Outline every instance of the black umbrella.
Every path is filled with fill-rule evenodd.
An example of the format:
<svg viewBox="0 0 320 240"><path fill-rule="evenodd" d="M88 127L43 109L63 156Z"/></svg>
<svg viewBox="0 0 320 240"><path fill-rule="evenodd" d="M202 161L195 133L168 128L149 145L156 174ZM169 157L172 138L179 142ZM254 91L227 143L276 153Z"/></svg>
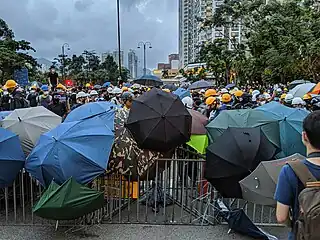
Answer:
<svg viewBox="0 0 320 240"><path fill-rule="evenodd" d="M259 126L255 128L228 128L215 142L208 146L206 156L206 161L205 178L225 197L234 197L241 198L242 196L241 189L239 183L239 181L248 175L251 171L255 169L260 162L270 160L274 157L278 150L276 146L268 140Z"/></svg>
<svg viewBox="0 0 320 240"><path fill-rule="evenodd" d="M203 80L199 80L201 81L197 81L191 84L188 88L189 90L202 89L213 87L213 83Z"/></svg>
<svg viewBox="0 0 320 240"><path fill-rule="evenodd" d="M147 86L151 86L158 87L163 85L163 81L158 77L154 75L144 75L132 81L135 83Z"/></svg>
<svg viewBox="0 0 320 240"><path fill-rule="evenodd" d="M172 84L166 84L161 88L164 89L169 89L171 92L176 90L178 87L176 85Z"/></svg>
<svg viewBox="0 0 320 240"><path fill-rule="evenodd" d="M184 106L179 97L155 88L152 89L133 101L132 107L126 125L130 131L141 149L148 149L161 152L167 152L188 141L189 141L191 132L192 118L190 114Z"/></svg>

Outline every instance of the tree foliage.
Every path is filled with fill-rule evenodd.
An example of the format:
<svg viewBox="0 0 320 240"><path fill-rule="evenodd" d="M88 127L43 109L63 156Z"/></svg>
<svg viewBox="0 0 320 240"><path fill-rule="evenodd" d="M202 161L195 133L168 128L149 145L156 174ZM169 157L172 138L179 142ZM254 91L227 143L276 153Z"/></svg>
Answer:
<svg viewBox="0 0 320 240"><path fill-rule="evenodd" d="M203 19L203 29L221 26L226 29L231 27L236 23L241 24L242 36L242 44L236 43L233 51L219 50L216 40L212 43L202 46L200 53L200 58L208 63L215 72L219 73L223 70L228 72L228 65L237 75L237 77L244 81L256 81L285 82L300 78L309 79L320 80L318 73L320 69L320 13L312 1L292 0L279 1L271 0L266 4L264 0L226 0L224 4L217 10L211 19ZM226 38L221 41L230 41L230 39ZM223 63L230 63L223 66Z"/></svg>

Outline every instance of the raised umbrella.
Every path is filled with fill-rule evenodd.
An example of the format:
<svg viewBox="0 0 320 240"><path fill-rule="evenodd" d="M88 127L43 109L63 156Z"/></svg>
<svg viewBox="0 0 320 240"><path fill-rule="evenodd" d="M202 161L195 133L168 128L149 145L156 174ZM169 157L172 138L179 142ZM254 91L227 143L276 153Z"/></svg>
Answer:
<svg viewBox="0 0 320 240"><path fill-rule="evenodd" d="M278 149L274 144L270 142L262 131L260 127L254 128L229 128L212 144L208 146L206 156L205 178L225 197L234 197L241 198L242 195L240 186L238 182L248 175L252 171L257 167L260 162L273 159Z"/></svg>
<svg viewBox="0 0 320 240"><path fill-rule="evenodd" d="M269 161L265 161L261 162L255 170L251 173L247 177L240 181L240 185L242 190L242 195L244 199L256 204L265 205L275 205L276 201L274 200L274 196L279 175L282 167L289 162L298 161L305 159L305 157L299 154L294 154L285 158Z"/></svg>
<svg viewBox="0 0 320 240"><path fill-rule="evenodd" d="M38 143L28 157L25 166L26 170L44 186L48 186L53 179L59 184L61 184L71 177L74 177L76 181L82 184L88 183L101 174L105 172L109 158L114 137L114 135L112 131L105 122L98 118L87 119L87 120L62 123L56 128L42 135Z"/></svg>
<svg viewBox="0 0 320 240"><path fill-rule="evenodd" d="M146 86L150 86L158 87L163 85L163 81L158 77L154 75L144 75L132 81L135 83Z"/></svg>
<svg viewBox="0 0 320 240"><path fill-rule="evenodd" d="M197 81L191 84L188 88L188 90L203 89L204 89L208 88L213 87L213 83L203 80L199 80L201 81Z"/></svg>
<svg viewBox="0 0 320 240"><path fill-rule="evenodd" d="M178 87L176 85L172 84L166 84L161 88L164 89L170 89L168 90L173 91L177 90Z"/></svg>
<svg viewBox="0 0 320 240"><path fill-rule="evenodd" d="M188 141L190 138L192 122L192 117L178 97L174 95L155 88L145 93L138 98L133 100L133 102L127 122L126 126L130 131L138 144L139 148L152 150L162 152L167 152Z"/></svg>
<svg viewBox="0 0 320 240"><path fill-rule="evenodd" d="M20 170L22 169L25 163L25 157L23 152L21 146L19 139L17 135L5 129L0 128L0 188L6 187L12 184Z"/></svg>
<svg viewBox="0 0 320 240"><path fill-rule="evenodd" d="M184 99L182 98L189 96L187 97L191 97L190 91L186 89L180 87L174 91L173 90L173 94L177 95L180 99Z"/></svg>
<svg viewBox="0 0 320 240"><path fill-rule="evenodd" d="M12 111L0 111L0 121L2 120L6 118L4 117L6 117L12 113ZM0 126L1 126L1 122L0 122Z"/></svg>
<svg viewBox="0 0 320 240"><path fill-rule="evenodd" d="M106 88L110 86L111 84L111 82L107 82L109 81L105 82L102 86L104 88Z"/></svg>
<svg viewBox="0 0 320 240"><path fill-rule="evenodd" d="M18 109L15 110L2 121L2 127L11 131L18 135L22 145L22 148L26 156L30 153L40 138L41 134L45 133L58 126L61 122L62 118L45 108L41 106L37 107Z"/></svg>
<svg viewBox="0 0 320 240"><path fill-rule="evenodd" d="M317 85L313 83L303 83L305 84L300 84L296 86L288 92L291 94L295 97L299 97L301 98L306 94L310 92L311 90Z"/></svg>

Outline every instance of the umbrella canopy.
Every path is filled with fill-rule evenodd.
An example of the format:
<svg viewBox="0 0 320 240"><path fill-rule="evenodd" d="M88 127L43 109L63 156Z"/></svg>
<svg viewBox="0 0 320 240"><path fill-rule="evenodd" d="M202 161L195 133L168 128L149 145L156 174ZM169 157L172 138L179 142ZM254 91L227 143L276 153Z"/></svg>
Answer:
<svg viewBox="0 0 320 240"><path fill-rule="evenodd" d="M274 199L274 195L276 188L277 181L282 167L289 162L296 161L300 161L305 159L305 157L299 154L294 154L288 157L276 160L270 161L265 161L261 162L255 170L247 177L240 181L240 185L242 190L242 195L244 199L249 201L255 203L263 205L274 205L277 203Z"/></svg>
<svg viewBox="0 0 320 240"><path fill-rule="evenodd" d="M56 128L42 135L37 145L30 154L27 159L25 167L30 174L39 181L42 185L47 186L51 183L52 179L61 184L71 177L75 178L78 183L86 183L91 181L100 174L104 173L109 157L114 137L112 130L99 118L86 119L88 120L62 123Z"/></svg>
<svg viewBox="0 0 320 240"><path fill-rule="evenodd" d="M25 161L25 157L23 152L21 146L19 139L17 135L7 130L0 128L0 188L6 187L12 184L20 170L23 168Z"/></svg>
<svg viewBox="0 0 320 240"><path fill-rule="evenodd" d="M268 139L272 143L280 148L279 126L278 121L258 111L251 109L241 109L239 110L233 110L223 111L212 121L206 126L208 132L209 140L210 142L214 142L228 127L235 127L242 128L257 127L261 126L261 128L264 134Z"/></svg>
<svg viewBox="0 0 320 240"><path fill-rule="evenodd" d="M315 95L319 95L320 93L320 83L319 81L310 93L311 94Z"/></svg>
<svg viewBox="0 0 320 240"><path fill-rule="evenodd" d="M83 186L75 181L75 179L71 178L60 186L52 181L48 188L43 194L40 199L33 208L33 211L36 215L46 219L57 220L70 220L79 218L83 216L101 208L104 206L104 198L103 193L87 187Z"/></svg>
<svg viewBox="0 0 320 240"><path fill-rule="evenodd" d="M191 134L194 135L202 135L207 133L205 126L206 126L208 122L208 118L202 114L197 111L190 109L188 109L189 112L192 117L192 123Z"/></svg>
<svg viewBox="0 0 320 240"><path fill-rule="evenodd" d="M98 117L104 121L108 126L111 130L114 130L114 123L115 111L117 107L117 106L110 102L102 101L100 102L94 102L85 104L75 109L69 113L64 122L68 122L77 121L83 120L95 117Z"/></svg>
<svg viewBox="0 0 320 240"><path fill-rule="evenodd" d="M301 140L301 136L303 128L302 127L303 121L310 112L303 109L291 108L285 106L276 102L272 102L257 108L256 111L264 113L266 117L267 116L279 122L281 148L284 156L289 156L295 153L299 153L305 156L306 152L305 147Z"/></svg>
<svg viewBox="0 0 320 240"><path fill-rule="evenodd" d="M277 147L269 141L262 131L260 127L254 128L229 128L212 144L207 147L206 159L205 178L225 197L237 197L241 198L241 189L238 181L239 181L249 174L250 171L254 170L259 163L264 160L271 160L277 152Z"/></svg>
<svg viewBox="0 0 320 240"><path fill-rule="evenodd" d="M213 87L213 83L203 80L199 80L201 81L197 81L191 84L188 88L189 90L202 89Z"/></svg>
<svg viewBox="0 0 320 240"><path fill-rule="evenodd" d="M290 90L297 86L298 85L307 83L311 83L310 82L309 80L305 80L301 79L302 80L295 80L291 82L290 81L289 88Z"/></svg>
<svg viewBox="0 0 320 240"><path fill-rule="evenodd" d="M106 82L101 86L104 88L106 88L110 86L111 84L111 82Z"/></svg>
<svg viewBox="0 0 320 240"><path fill-rule="evenodd" d="M12 113L12 111L0 111L0 121L4 119L6 118L4 117L6 117Z"/></svg>
<svg viewBox="0 0 320 240"><path fill-rule="evenodd" d="M159 152L149 150L145 149L140 149L132 136L130 132L127 128L123 127L124 128L117 129L115 133L115 139L114 143L108 164L107 173L112 173L116 172L125 175L130 175L131 180L138 180L138 176L140 180L145 180L148 169L149 171L149 181L152 177L150 171L150 169L154 166L156 159L163 158L165 155Z"/></svg>
<svg viewBox="0 0 320 240"><path fill-rule="evenodd" d="M101 89L102 87L102 86L97 84L96 86L95 84L93 88L97 90Z"/></svg>
<svg viewBox="0 0 320 240"><path fill-rule="evenodd" d="M178 87L176 85L172 84L166 84L161 88L164 89L170 89L168 90L173 91L177 90Z"/></svg>
<svg viewBox="0 0 320 240"><path fill-rule="evenodd" d="M224 88L229 89L234 88L236 85L233 83L226 85L226 87Z"/></svg>
<svg viewBox="0 0 320 240"><path fill-rule="evenodd" d="M163 81L158 77L154 75L144 75L132 81L135 83L139 83L137 84L148 86L152 86L156 87L161 86L163 85Z"/></svg>
<svg viewBox="0 0 320 240"><path fill-rule="evenodd" d="M184 143L189 141L190 137L192 122L192 117L178 97L174 95L155 88L145 93L138 98L134 100L129 115L126 126L131 132L139 147L143 149L148 149L161 152L167 152Z"/></svg>
<svg viewBox="0 0 320 240"><path fill-rule="evenodd" d="M181 88L179 88L174 91L173 90L173 94L177 95L180 99L184 99L182 98L189 96L187 97L191 97L190 91L180 87Z"/></svg>
<svg viewBox="0 0 320 240"><path fill-rule="evenodd" d="M43 133L47 132L56 127L61 123L62 118L52 112L41 106L37 107L18 109L15 110L2 121L2 127L11 131L18 135L22 145L22 148L27 157L28 153L29 154Z"/></svg>
<svg viewBox="0 0 320 240"><path fill-rule="evenodd" d="M194 149L199 153L201 154L205 154L206 149L208 145L208 138L206 134L202 135L191 135L190 140L187 144L188 145Z"/></svg>
<svg viewBox="0 0 320 240"><path fill-rule="evenodd" d="M305 84L300 84L296 86L288 92L291 94L295 97L301 97L301 98L306 94L310 92L314 88L316 84L312 83L303 83Z"/></svg>

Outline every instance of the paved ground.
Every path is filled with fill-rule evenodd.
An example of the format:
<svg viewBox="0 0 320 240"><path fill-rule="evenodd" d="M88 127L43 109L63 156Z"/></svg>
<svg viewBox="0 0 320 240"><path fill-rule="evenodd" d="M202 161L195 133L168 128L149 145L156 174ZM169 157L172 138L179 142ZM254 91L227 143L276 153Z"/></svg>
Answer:
<svg viewBox="0 0 320 240"><path fill-rule="evenodd" d="M228 230L226 226L208 226L204 227L186 226L170 226L128 225L124 224L120 225L112 224L105 224L98 227L96 226L84 231L80 231L73 233L64 233L68 228L59 228L57 232L54 231L54 227L39 227L5 226L0 226L0 240L79 240L127 240L188 240L203 240L207 239L222 240L229 240L233 239L244 240L251 239L237 234L227 234ZM278 227L265 230L281 239L285 239L286 233L286 229Z"/></svg>

